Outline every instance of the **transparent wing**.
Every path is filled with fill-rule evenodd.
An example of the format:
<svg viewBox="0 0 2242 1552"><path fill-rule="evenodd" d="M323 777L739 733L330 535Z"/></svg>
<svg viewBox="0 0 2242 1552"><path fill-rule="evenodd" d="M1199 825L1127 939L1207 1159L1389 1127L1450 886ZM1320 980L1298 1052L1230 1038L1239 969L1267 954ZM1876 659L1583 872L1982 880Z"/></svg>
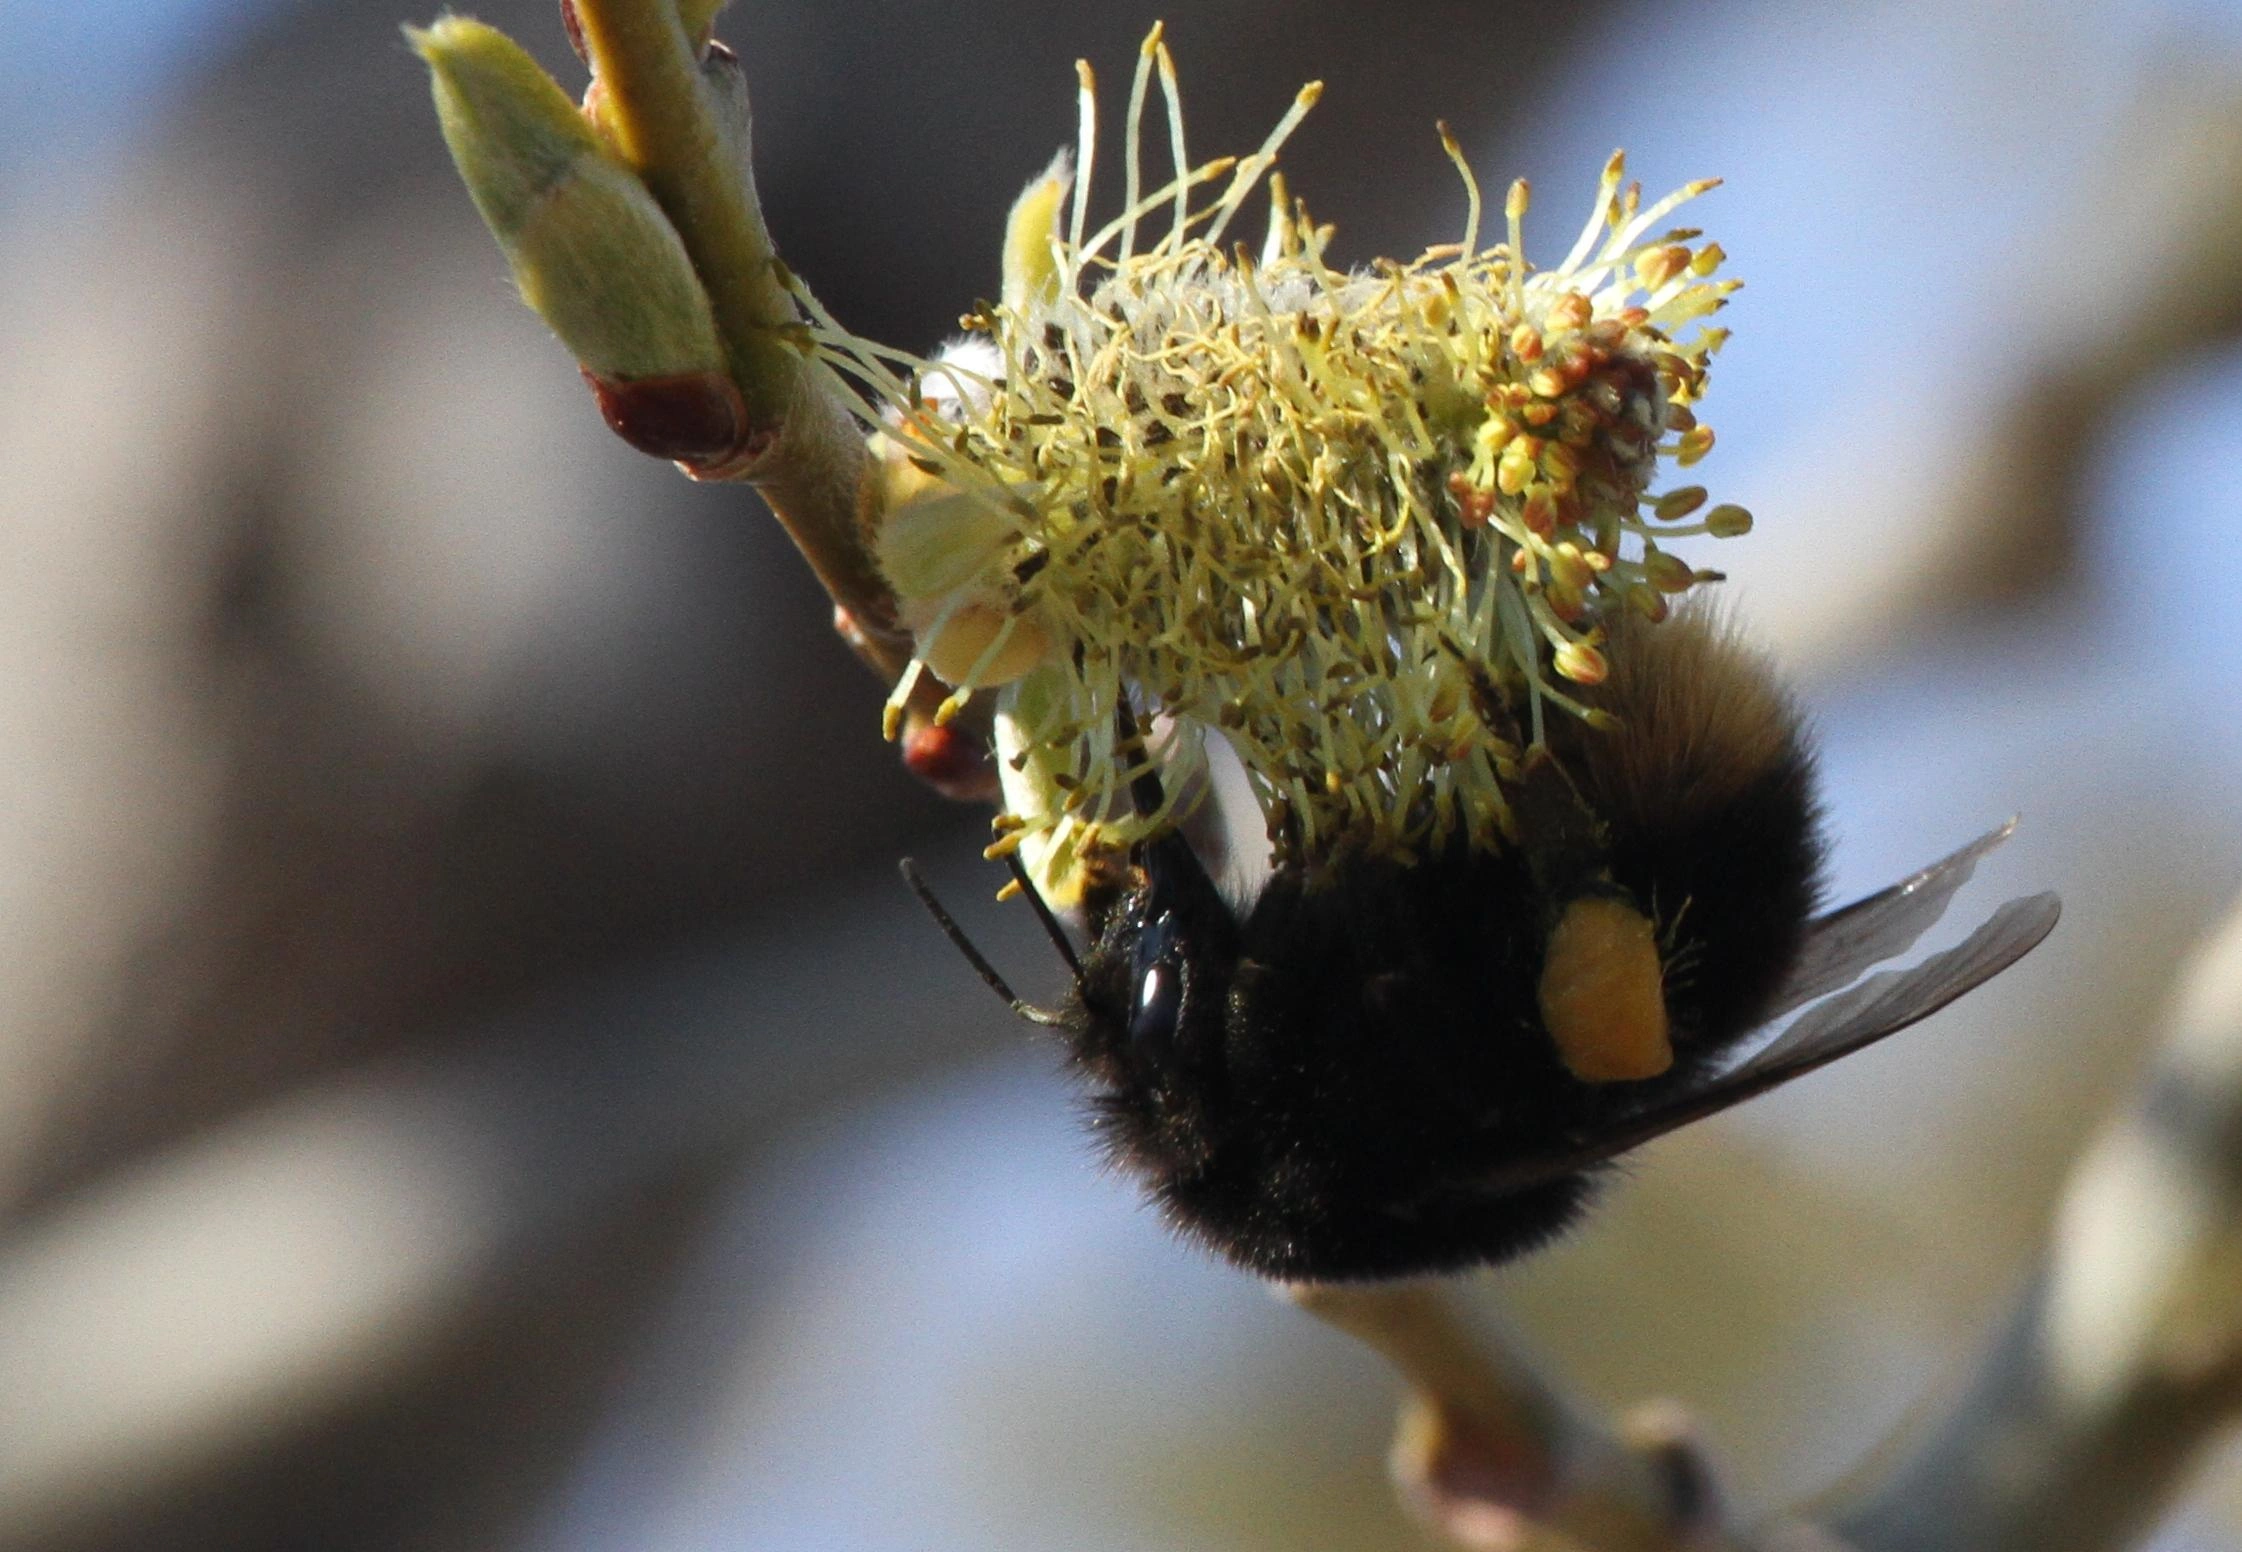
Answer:
<svg viewBox="0 0 2242 1552"><path fill-rule="evenodd" d="M1763 1016L1770 1022L1849 983L1872 966L1906 952L1943 914L1955 893L1969 880L1978 861L2009 838L2018 823L2014 818L1938 862L1881 891L1815 919L1808 925L1801 953Z"/></svg>
<svg viewBox="0 0 2242 1552"><path fill-rule="evenodd" d="M2017 961L2050 933L2060 917L2060 900L2051 892L2010 901L1965 941L1908 969L1881 972L1807 1010L1773 1041L1718 1081L1725 1087L1745 1080L1751 1085L1742 1099L1833 1061L1929 1016Z"/></svg>
<svg viewBox="0 0 2242 1552"><path fill-rule="evenodd" d="M1808 1011L1760 1051L1736 1067L1621 1120L1570 1150L1522 1162L1473 1183L1482 1188L1506 1192L1577 1171L1614 1157L1684 1125L1742 1103L1921 1021L2016 962L2046 937L2058 920L2061 903L2051 892L2010 901L1964 941L1907 969L1881 972Z"/></svg>

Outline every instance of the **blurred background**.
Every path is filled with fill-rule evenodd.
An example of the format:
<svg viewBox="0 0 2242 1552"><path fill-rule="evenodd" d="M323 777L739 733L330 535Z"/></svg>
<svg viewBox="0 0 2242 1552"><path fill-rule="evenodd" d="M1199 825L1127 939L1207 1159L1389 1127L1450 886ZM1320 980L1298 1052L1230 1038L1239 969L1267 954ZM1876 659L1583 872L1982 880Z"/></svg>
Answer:
<svg viewBox="0 0 2242 1552"><path fill-rule="evenodd" d="M1004 1015L894 878L911 851L1031 996L1057 979L1025 913L991 905L983 816L918 790L877 737L880 690L827 632L827 606L751 494L693 485L606 437L570 362L523 307L444 157L399 0L90 0L0 20L0 1506L0 1548L1350 1549L1417 1545L1381 1477L1393 1382L1370 1357L1170 1239L1090 1153L1052 1052ZM1761 527L1711 560L1815 708L1846 898L1881 885L2017 811L2025 821L1939 938L2011 894L2057 887L2068 910L2050 947L1920 1031L1649 1153L1585 1232L1475 1290L1592 1399L1682 1398L1751 1499L1776 1506L1822 1487L1966 1370L2026 1271L2069 1157L2142 1064L2179 961L2241 889L2242 9L2229 3L1399 0L1378 8L1244 0L1097 7L740 0L720 23L752 84L766 211L786 257L859 333L924 349L993 286L1003 210L1073 130L1073 58L1087 55L1116 95L1146 25L1165 9L1199 153L1251 148L1307 77L1329 90L1285 155L1292 182L1358 261L1454 238L1463 203L1432 126L1453 125L1489 187L1531 176L1530 254L1559 257L1615 144L1653 193L1710 172L1729 179L1696 213L1747 280L1707 406L1722 443L1702 474ZM2242 1547L2242 1454L2212 1458L2160 1547ZM548 0L478 8L580 86Z"/></svg>

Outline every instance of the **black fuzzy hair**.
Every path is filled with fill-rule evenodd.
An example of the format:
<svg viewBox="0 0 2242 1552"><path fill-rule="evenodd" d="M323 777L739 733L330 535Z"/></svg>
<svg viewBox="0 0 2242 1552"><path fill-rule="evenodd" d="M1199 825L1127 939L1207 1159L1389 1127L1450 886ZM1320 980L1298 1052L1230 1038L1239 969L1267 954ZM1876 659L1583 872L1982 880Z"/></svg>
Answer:
<svg viewBox="0 0 2242 1552"><path fill-rule="evenodd" d="M1316 872L1281 867L1240 920L1177 835L1139 846L1125 875L1089 900L1094 937L1066 1023L1072 1059L1093 1085L1095 1123L1116 1161L1140 1176L1177 1227L1262 1275L1334 1281L1433 1272L1510 1259L1559 1234L1590 1202L1595 1174L1580 1169L1505 1190L1475 1184L1538 1158L1576 1154L1598 1131L1704 1077L1752 1026L1796 954L1818 894L1822 852L1811 762L1796 714L1760 659L1715 621L1689 615L1618 641L1596 703L1621 718L1621 732L1567 727L1552 747L1603 830L1611 880L1658 919L1676 1063L1657 1079L1596 1085L1571 1076L1539 1019L1538 987L1547 930L1560 903L1543 897L1522 854L1453 848L1414 864L1343 854Z"/></svg>

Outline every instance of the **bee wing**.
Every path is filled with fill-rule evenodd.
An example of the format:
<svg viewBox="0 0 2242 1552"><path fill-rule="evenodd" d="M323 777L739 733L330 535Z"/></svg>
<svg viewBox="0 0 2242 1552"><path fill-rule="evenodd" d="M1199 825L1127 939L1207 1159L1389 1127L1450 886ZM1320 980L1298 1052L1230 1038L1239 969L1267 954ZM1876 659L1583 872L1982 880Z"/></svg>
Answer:
<svg viewBox="0 0 2242 1552"><path fill-rule="evenodd" d="M2010 900L1963 942L1908 969L1881 972L1807 1010L1769 1044L1714 1082L1724 1107L1793 1079L1920 1021L2012 965L2048 936L2060 917L2060 900L2051 892Z"/></svg>
<svg viewBox="0 0 2242 1552"><path fill-rule="evenodd" d="M1852 982L1867 968L1906 952L1943 914L1955 893L1969 880L1978 861L2009 838L2018 823L2015 818L1930 866L1881 891L1809 922L1800 954L1764 1015L1769 1022Z"/></svg>
<svg viewBox="0 0 2242 1552"><path fill-rule="evenodd" d="M1772 1041L1737 1066L1619 1119L1573 1148L1524 1162L1473 1182L1481 1188L1507 1192L1591 1167L1687 1124L1737 1105L1874 1043L1925 1018L2007 968L2042 941L2057 923L2061 904L2053 893L2045 893L2008 902L1964 941L1907 969L1881 972L1808 1010Z"/></svg>

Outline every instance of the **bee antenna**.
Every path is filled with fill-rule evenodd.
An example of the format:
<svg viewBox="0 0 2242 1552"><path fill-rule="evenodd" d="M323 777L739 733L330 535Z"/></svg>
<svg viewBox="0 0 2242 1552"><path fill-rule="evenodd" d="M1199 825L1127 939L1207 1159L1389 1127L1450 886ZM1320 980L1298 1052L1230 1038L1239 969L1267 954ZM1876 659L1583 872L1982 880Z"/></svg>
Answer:
<svg viewBox="0 0 2242 1552"><path fill-rule="evenodd" d="M1029 876L1015 851L1006 856L1006 863L1015 880L1035 911L1036 916L1068 967L1078 987L1083 979L1082 967L1064 929Z"/></svg>
<svg viewBox="0 0 2242 1552"><path fill-rule="evenodd" d="M1021 1018L1046 1027L1064 1026L1064 1015L1028 1003L1018 997L967 936L925 882L913 860L906 858L898 864L903 878L949 939L988 986Z"/></svg>

